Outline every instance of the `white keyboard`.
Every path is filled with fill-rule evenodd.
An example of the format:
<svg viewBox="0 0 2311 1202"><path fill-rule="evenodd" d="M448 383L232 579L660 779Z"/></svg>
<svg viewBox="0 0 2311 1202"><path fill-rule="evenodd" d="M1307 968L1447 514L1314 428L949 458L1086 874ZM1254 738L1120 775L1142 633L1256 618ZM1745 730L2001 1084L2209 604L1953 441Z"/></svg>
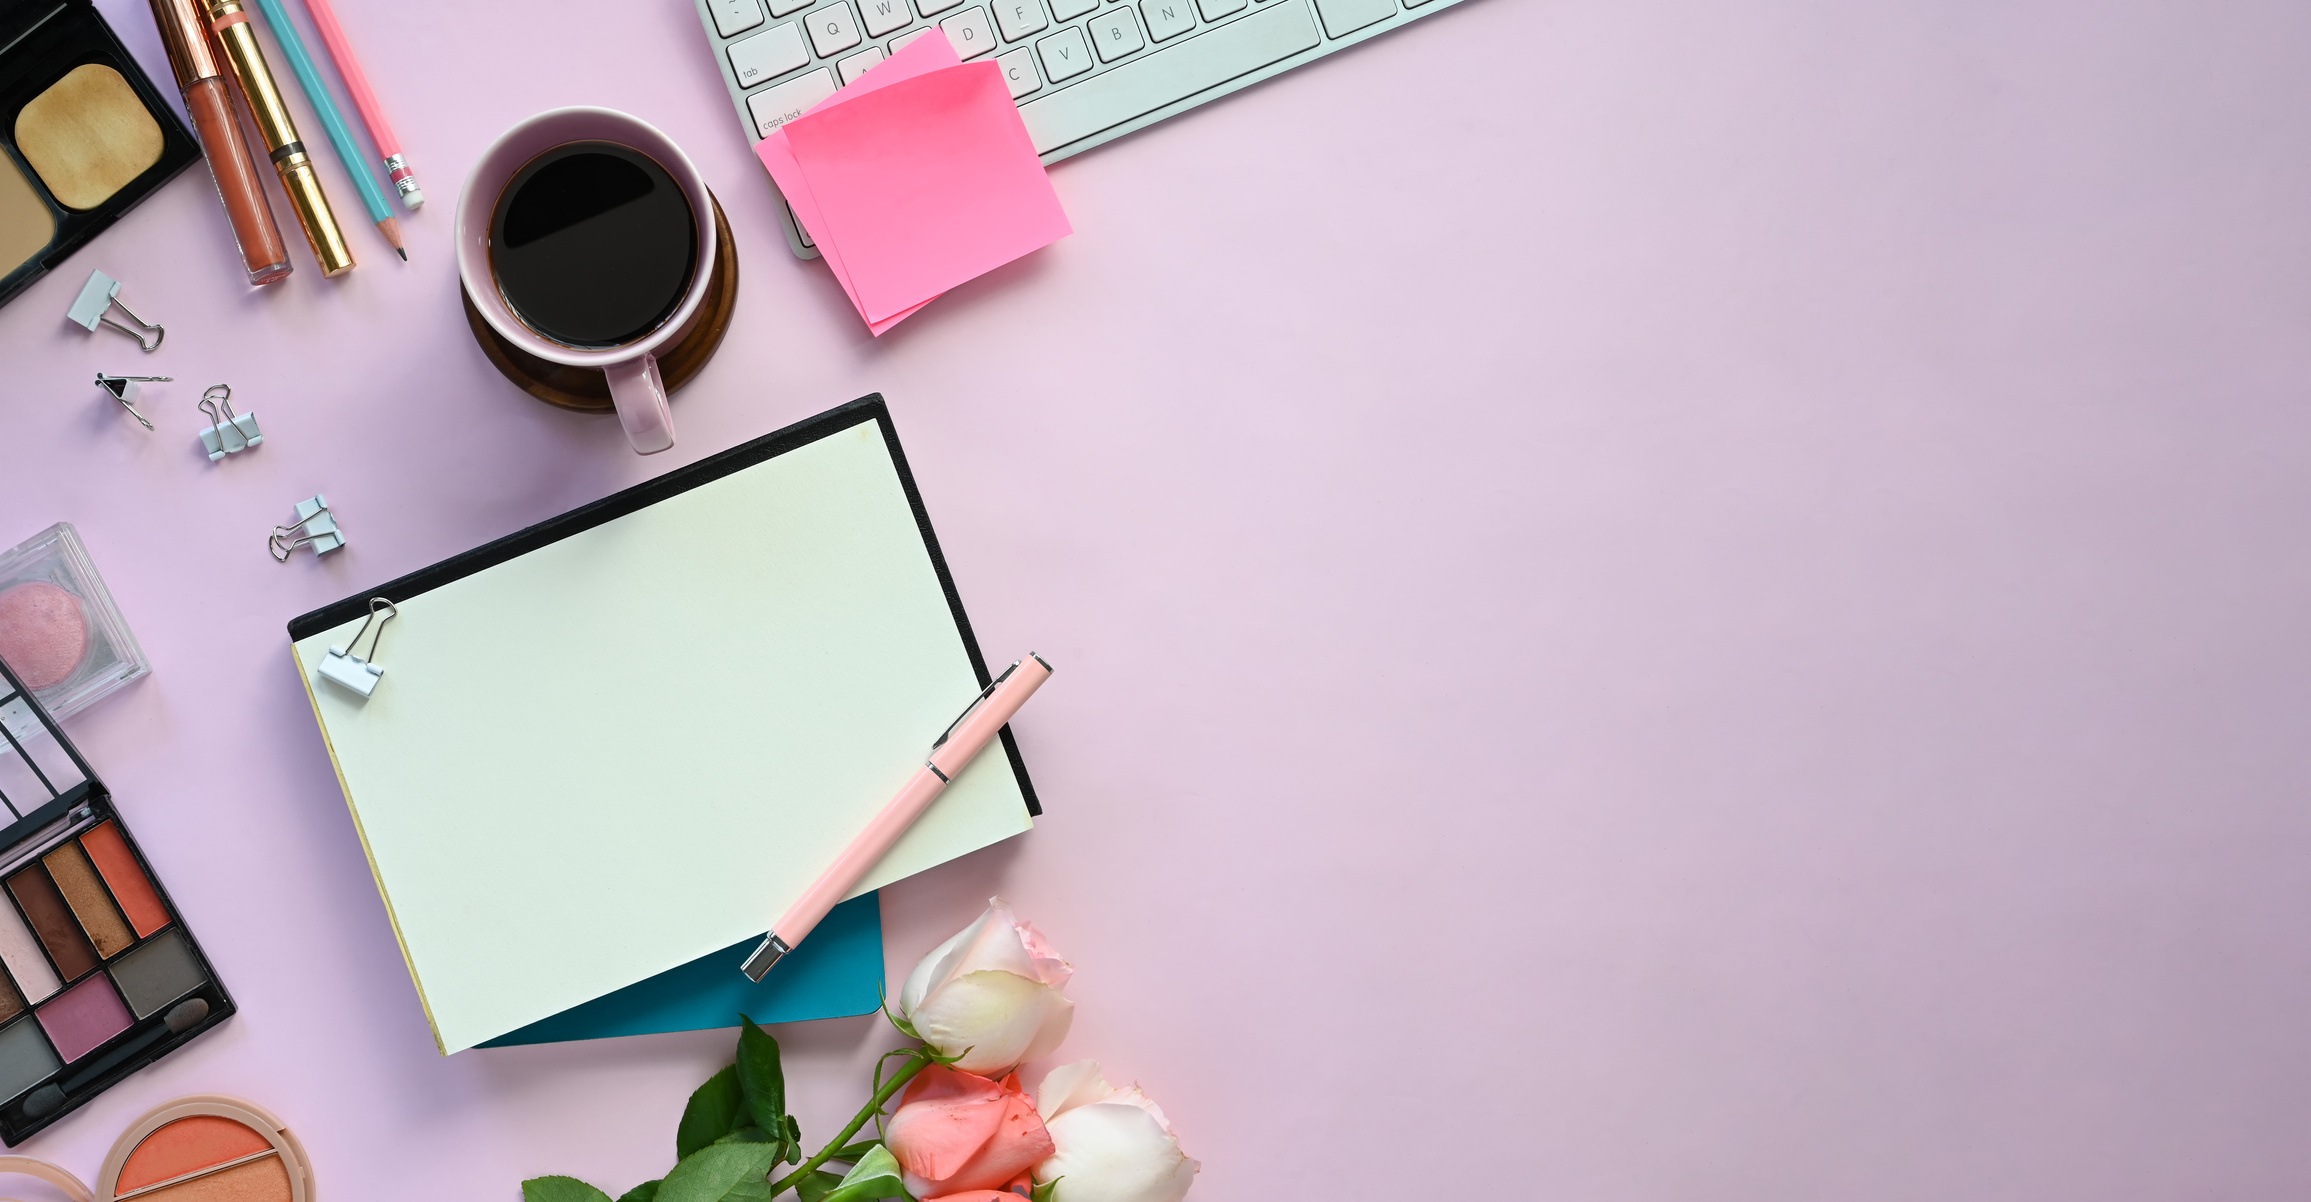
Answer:
<svg viewBox="0 0 2311 1202"><path fill-rule="evenodd" d="M804 112L935 24L967 61L994 54L1042 160L1053 162L1452 5L1458 0L786 0L694 0L750 143ZM791 248L802 257L818 256L784 204L780 205Z"/></svg>

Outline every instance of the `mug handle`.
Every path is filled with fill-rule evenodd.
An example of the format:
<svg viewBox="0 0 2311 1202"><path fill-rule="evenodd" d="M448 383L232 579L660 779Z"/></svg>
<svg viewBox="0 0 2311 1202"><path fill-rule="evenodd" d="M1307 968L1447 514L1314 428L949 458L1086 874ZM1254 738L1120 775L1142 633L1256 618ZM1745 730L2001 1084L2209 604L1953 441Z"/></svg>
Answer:
<svg viewBox="0 0 2311 1202"><path fill-rule="evenodd" d="M670 449L675 443L667 395L654 355L646 353L635 358L609 365L604 369L614 406L631 445L638 454L649 455Z"/></svg>

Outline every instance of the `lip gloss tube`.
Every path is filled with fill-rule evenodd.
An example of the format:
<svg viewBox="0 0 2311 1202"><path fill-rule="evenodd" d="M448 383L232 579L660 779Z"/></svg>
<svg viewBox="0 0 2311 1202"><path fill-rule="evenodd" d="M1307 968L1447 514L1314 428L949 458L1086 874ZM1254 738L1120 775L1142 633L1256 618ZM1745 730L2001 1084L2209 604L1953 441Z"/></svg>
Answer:
<svg viewBox="0 0 2311 1202"><path fill-rule="evenodd" d="M283 280L293 272L288 249L266 197L258 167L234 111L231 90L194 0L150 0L154 17L182 91L195 135L199 139L252 286Z"/></svg>
<svg viewBox="0 0 2311 1202"><path fill-rule="evenodd" d="M240 0L208 0L208 23L222 47L298 219L325 277L336 277L354 268L355 261L325 194Z"/></svg>

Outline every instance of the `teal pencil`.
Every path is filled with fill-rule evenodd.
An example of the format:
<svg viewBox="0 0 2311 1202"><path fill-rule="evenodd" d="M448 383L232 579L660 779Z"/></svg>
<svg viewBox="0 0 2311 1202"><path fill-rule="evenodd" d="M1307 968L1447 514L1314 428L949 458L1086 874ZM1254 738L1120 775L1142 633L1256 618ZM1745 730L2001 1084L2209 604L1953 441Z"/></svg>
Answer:
<svg viewBox="0 0 2311 1202"><path fill-rule="evenodd" d="M258 0L264 14L348 174L352 177L371 217L386 240L405 262L408 257L383 189L367 167L365 160L338 110L301 37L280 0Z"/></svg>

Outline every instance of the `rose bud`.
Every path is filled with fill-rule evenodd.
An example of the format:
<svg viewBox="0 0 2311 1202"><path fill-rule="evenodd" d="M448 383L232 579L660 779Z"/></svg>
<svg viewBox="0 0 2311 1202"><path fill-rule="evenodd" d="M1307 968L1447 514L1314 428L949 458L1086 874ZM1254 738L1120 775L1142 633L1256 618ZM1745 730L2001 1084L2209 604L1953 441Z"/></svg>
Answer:
<svg viewBox="0 0 2311 1202"><path fill-rule="evenodd" d="M1036 1182L1056 1182L1053 1202L1179 1202L1188 1192L1201 1165L1182 1152L1161 1109L1136 1087L1118 1090L1107 1084L1096 1061L1084 1061L1056 1068L1045 1077L1038 1091L1038 1107L1056 1151L1033 1168Z"/></svg>
<svg viewBox="0 0 2311 1202"><path fill-rule="evenodd" d="M1055 1147L1033 1102L1018 1086L1016 1073L999 1082L934 1064L927 1067L908 1084L900 1106L885 1127L885 1144L903 1170L902 1179L910 1194L927 1202L973 1192L998 1189L1022 1178L1030 1167L1050 1156Z"/></svg>
<svg viewBox="0 0 2311 1202"><path fill-rule="evenodd" d="M994 1077L1028 1059L1051 1053L1065 1037L1072 1020L1073 1003L1059 992L1073 971L1032 926L1017 922L998 897L977 920L924 957L909 975L899 996L900 1013L919 1037L944 1056L960 1056L953 1067L965 1072Z"/></svg>

